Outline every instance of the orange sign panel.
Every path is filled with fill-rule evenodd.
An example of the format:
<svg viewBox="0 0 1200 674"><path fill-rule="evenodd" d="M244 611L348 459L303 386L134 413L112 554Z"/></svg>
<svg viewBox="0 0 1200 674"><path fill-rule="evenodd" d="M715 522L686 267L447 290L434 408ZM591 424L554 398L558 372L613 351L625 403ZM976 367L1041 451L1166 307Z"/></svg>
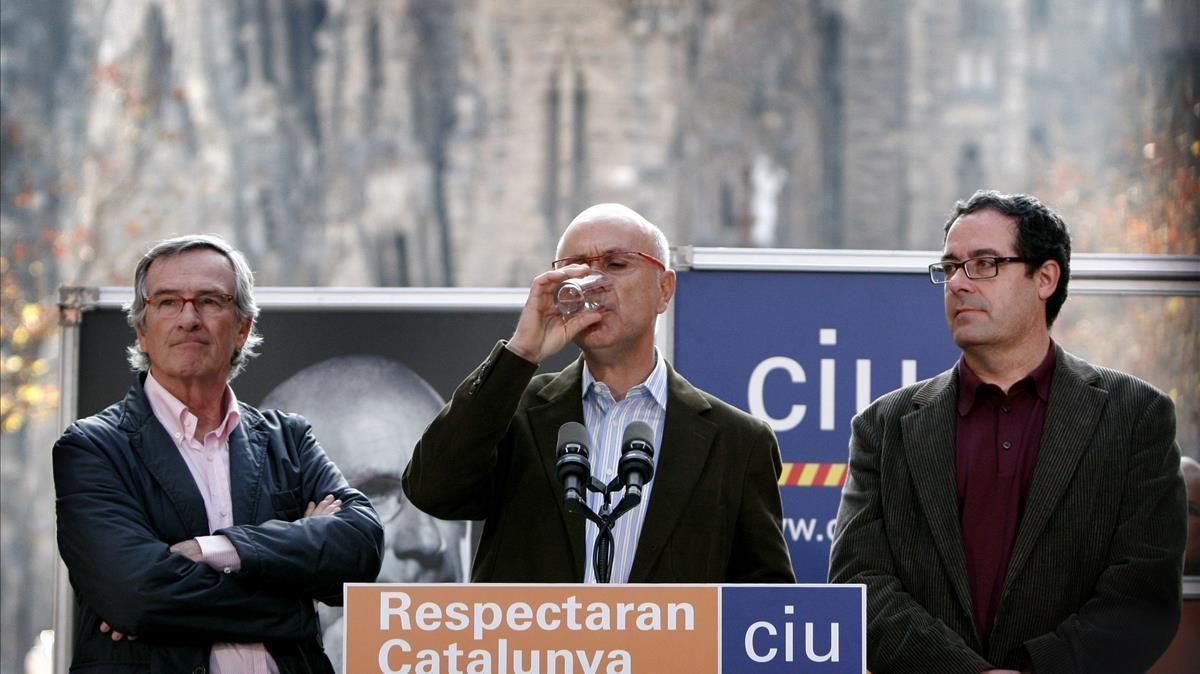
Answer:
<svg viewBox="0 0 1200 674"><path fill-rule="evenodd" d="M684 672L700 674L717 672L718 594L712 586L626 585L622 586L441 584L414 585L352 584L346 586L345 664L347 673L414 674L631 674L635 672Z"/></svg>

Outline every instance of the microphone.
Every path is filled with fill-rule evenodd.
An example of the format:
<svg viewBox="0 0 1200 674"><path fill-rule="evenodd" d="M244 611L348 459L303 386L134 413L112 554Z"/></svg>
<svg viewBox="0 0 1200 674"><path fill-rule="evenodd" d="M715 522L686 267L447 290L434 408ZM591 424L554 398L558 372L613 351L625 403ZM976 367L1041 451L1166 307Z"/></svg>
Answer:
<svg viewBox="0 0 1200 674"><path fill-rule="evenodd" d="M585 426L577 422L567 422L559 428L556 453L557 458L556 469L558 478L563 485L568 506L573 500L582 502L591 471L589 456L590 436Z"/></svg>
<svg viewBox="0 0 1200 674"><path fill-rule="evenodd" d="M653 457L654 451L653 445L654 431L650 425L641 421L634 421L627 426L623 434L621 456L618 462L618 475L626 490L626 494L640 499L643 486L652 479L654 471Z"/></svg>

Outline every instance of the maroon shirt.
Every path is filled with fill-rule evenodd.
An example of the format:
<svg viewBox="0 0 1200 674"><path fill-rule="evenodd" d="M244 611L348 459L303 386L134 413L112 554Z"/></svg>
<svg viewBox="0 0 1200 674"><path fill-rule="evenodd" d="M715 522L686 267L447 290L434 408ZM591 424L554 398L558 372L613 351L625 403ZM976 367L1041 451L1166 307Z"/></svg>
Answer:
<svg viewBox="0 0 1200 674"><path fill-rule="evenodd" d="M1018 528L1036 463L1055 362L1055 346L1052 341L1045 358L1029 375L1014 384L1006 396L997 385L983 383L961 357L958 363L957 492L963 546L977 629L981 640L986 644L996 613Z"/></svg>

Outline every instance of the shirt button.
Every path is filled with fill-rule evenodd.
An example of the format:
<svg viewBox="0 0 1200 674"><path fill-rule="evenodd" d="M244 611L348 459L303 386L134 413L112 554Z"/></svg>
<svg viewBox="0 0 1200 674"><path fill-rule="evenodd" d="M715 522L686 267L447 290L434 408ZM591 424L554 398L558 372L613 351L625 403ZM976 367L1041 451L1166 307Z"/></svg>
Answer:
<svg viewBox="0 0 1200 674"><path fill-rule="evenodd" d="M211 453L206 455L206 459L211 462L212 461L214 461L215 456L213 456L215 455Z"/></svg>
<svg viewBox="0 0 1200 674"><path fill-rule="evenodd" d="M174 434L174 438L178 440L179 439L182 437L182 434L177 432L177 433Z"/></svg>
<svg viewBox="0 0 1200 674"><path fill-rule="evenodd" d="M232 572L232 568L227 566L222 569L223 574L231 574Z"/></svg>
<svg viewBox="0 0 1200 674"><path fill-rule="evenodd" d="M1008 441L1006 441L1002 443L1002 447L1007 450L1007 449L1011 449L1012 445L1012 443Z"/></svg>
<svg viewBox="0 0 1200 674"><path fill-rule="evenodd" d="M1011 412L1011 407L1010 407L1006 405L1001 407L1002 412L1007 413Z"/></svg>

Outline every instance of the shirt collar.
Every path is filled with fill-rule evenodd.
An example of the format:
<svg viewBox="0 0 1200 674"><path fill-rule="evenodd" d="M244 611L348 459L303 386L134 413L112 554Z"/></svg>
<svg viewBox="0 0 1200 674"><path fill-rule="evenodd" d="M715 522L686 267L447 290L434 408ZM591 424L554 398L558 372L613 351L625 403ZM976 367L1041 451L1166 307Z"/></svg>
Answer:
<svg viewBox="0 0 1200 674"><path fill-rule="evenodd" d="M152 372L148 373L143 387L155 415L171 435L181 434L185 437L193 437L195 430L197 419L187 408L185 404L176 398L155 379ZM240 421L240 413L238 403L231 387L227 383L223 397L223 407L227 411L221 425L209 433L215 433L218 441L225 444Z"/></svg>
<svg viewBox="0 0 1200 674"><path fill-rule="evenodd" d="M1056 343L1051 338L1048 350L1042 361L1025 377L1014 384L1012 388L1032 385L1034 392L1044 402L1048 401L1051 381L1056 361ZM957 363L959 379L957 409L960 416L966 416L972 409L977 399L980 388L986 385L967 364L963 355Z"/></svg>
<svg viewBox="0 0 1200 674"><path fill-rule="evenodd" d="M655 348L655 365L651 372L643 382L630 389L629 395L640 395L643 391L649 394L662 409L666 410L667 382L666 365L657 348ZM582 397L587 400L598 388L602 387L607 392L607 385L596 380L591 372L585 360L583 364L582 383Z"/></svg>

